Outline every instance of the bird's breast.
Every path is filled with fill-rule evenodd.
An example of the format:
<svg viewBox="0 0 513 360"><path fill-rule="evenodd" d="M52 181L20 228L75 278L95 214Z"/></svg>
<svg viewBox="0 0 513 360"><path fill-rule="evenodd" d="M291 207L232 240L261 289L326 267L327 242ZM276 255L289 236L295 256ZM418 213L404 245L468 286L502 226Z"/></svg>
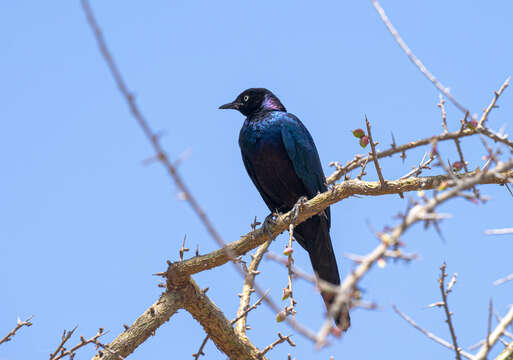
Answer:
<svg viewBox="0 0 513 360"><path fill-rule="evenodd" d="M251 169L259 191L264 193L272 202L272 204L267 204L273 211L277 209L281 211L289 210L301 196L307 195L306 191L302 182L297 175L282 140L281 129L279 125L261 123L259 124L245 124L241 132L239 141L242 153Z"/></svg>

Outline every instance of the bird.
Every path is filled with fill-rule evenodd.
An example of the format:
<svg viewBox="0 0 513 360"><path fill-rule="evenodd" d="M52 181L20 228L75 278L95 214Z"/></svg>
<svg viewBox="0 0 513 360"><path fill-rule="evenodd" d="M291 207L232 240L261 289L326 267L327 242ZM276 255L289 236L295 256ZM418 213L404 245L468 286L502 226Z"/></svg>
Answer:
<svg viewBox="0 0 513 360"><path fill-rule="evenodd" d="M288 112L283 104L271 91L264 88L250 88L239 94L234 101L220 106L219 109L236 109L246 118L239 134L239 144L244 165L250 177L271 213L280 213L289 211L304 197L311 199L321 192L327 191L326 180L315 144L308 130L296 116ZM339 272L330 237L331 216L329 206L323 212L294 227L293 234L298 243L308 252L313 269L320 279L334 285L340 285ZM347 305L343 304L333 317L339 330L346 331L350 325L350 318ZM334 294L321 290L321 294L328 311L334 300Z"/></svg>

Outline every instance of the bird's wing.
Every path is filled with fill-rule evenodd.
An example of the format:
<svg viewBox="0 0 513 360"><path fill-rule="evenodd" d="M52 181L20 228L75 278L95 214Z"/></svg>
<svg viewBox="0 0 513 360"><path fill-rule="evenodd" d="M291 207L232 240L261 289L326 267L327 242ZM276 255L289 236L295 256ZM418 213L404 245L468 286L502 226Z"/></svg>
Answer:
<svg viewBox="0 0 513 360"><path fill-rule="evenodd" d="M281 132L283 144L294 167L296 173L303 183L308 193L308 199L317 195L317 193L327 191L326 182L319 156L314 142L310 134L306 128L297 117L286 112L281 122ZM329 208L327 208L326 213L329 220L330 216Z"/></svg>
<svg viewBox="0 0 513 360"><path fill-rule="evenodd" d="M250 160L242 150L242 156L244 165L252 181L256 187L263 199L266 204L271 211L278 209L280 205L271 199L265 191L263 186L260 183L256 175L252 164Z"/></svg>

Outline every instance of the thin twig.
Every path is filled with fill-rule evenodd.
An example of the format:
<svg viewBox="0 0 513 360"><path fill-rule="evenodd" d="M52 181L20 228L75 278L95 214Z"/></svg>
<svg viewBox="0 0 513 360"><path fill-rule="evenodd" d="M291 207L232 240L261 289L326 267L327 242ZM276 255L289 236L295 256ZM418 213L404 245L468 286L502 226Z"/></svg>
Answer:
<svg viewBox="0 0 513 360"><path fill-rule="evenodd" d="M402 312L394 305L392 305L393 310L405 320L412 326L434 341L450 349L455 350L454 346L445 340L437 336L425 329L420 326L416 323L412 319ZM468 359L473 360L474 358L472 355L460 349L458 354L460 354Z"/></svg>
<svg viewBox="0 0 513 360"><path fill-rule="evenodd" d="M513 273L505 277L498 279L493 282L493 285L496 286L500 285L509 281L512 281L513 279Z"/></svg>
<svg viewBox="0 0 513 360"><path fill-rule="evenodd" d="M490 348L495 344L506 329L513 321L513 305L508 312L491 333L488 337L486 342L481 347L477 354L475 356L475 360L485 360Z"/></svg>
<svg viewBox="0 0 513 360"><path fill-rule="evenodd" d="M277 345L286 341L288 342L290 346L295 347L296 345L290 338L291 335L285 336L283 336L279 331L278 333L278 339L269 345L264 348L260 353L261 356L265 355L268 351L272 349Z"/></svg>
<svg viewBox="0 0 513 360"><path fill-rule="evenodd" d="M240 320L236 320L237 322L235 329L236 333L240 336L245 336L246 326L246 316L241 314L247 314L246 310L248 309L251 296L251 294L254 290L253 289L254 284L255 276L259 274L258 267L264 255L267 251L270 244L271 244L271 240L269 240L260 246L252 257L252 260L248 268L247 274L244 282L242 292L240 298L240 304L237 313Z"/></svg>
<svg viewBox="0 0 513 360"><path fill-rule="evenodd" d="M410 60L414 63L424 76L430 80L435 87L441 92L461 111L465 114L470 112L467 108L457 101L455 97L450 94L449 89L444 86L425 66L413 53L401 37L387 16L384 10L378 2L377 0L371 0L378 13L388 29L393 36L396 41L406 54Z"/></svg>
<svg viewBox="0 0 513 360"><path fill-rule="evenodd" d="M176 168L170 160L159 142L160 138L157 134L153 132L136 103L133 95L129 90L108 48L101 30L96 20L89 4L88 0L80 0L89 25L93 31L101 53L112 75L132 114L150 142L156 155L155 156L167 170L182 194L182 198L188 201L192 208L206 228L208 232L221 248L225 243L214 227L207 215L202 209L181 177Z"/></svg>
<svg viewBox="0 0 513 360"><path fill-rule="evenodd" d="M494 92L494 96L489 106L485 109L481 118L479 121L479 126L483 126L488 117L489 114L492 109L496 107L496 102L505 89L509 86L510 77L508 77L500 88L499 90Z"/></svg>
<svg viewBox="0 0 513 360"><path fill-rule="evenodd" d="M444 132L444 133L448 133L447 123L446 118L446 113L444 103L445 105L445 101L443 98L442 94L439 94L439 96L440 102L436 105L440 108L442 119L442 124Z"/></svg>
<svg viewBox="0 0 513 360"><path fill-rule="evenodd" d="M439 280L440 289L442 297L442 305L444 309L446 317L446 321L448 325L453 343L453 347L455 351L456 355L456 359L461 360L461 356L460 354L462 349L458 347L456 335L452 321L452 314L449 310L448 301L447 302L448 294L451 290L451 289L455 282L457 277L453 276L454 281L451 280L451 282L446 291L445 288L445 281L446 275L445 271L446 267L445 263L440 267L441 273Z"/></svg>
<svg viewBox="0 0 513 360"><path fill-rule="evenodd" d="M33 318L33 314L31 316L26 319L27 320L21 321L18 317L16 326L3 338L0 340L0 344L10 341L11 341L12 337L15 336L17 331L20 330L23 326L29 327L33 325L31 321L29 321Z"/></svg>
<svg viewBox="0 0 513 360"><path fill-rule="evenodd" d="M96 335L87 340L81 336L79 341L81 342L69 349L64 348L65 343L69 340L71 336L76 329L76 327L71 331L66 333L66 330L63 334L61 343L55 352L50 356L50 360L58 360L68 356L71 358L73 358L77 350L89 344L93 344L98 345L98 339L105 334L102 327L99 329ZM108 347L104 345L104 349ZM123 359L118 354L117 356Z"/></svg>
<svg viewBox="0 0 513 360"><path fill-rule="evenodd" d="M493 229L485 230L485 232L484 233L488 235L500 235L509 234L513 234L513 228L505 228L501 229Z"/></svg>
<svg viewBox="0 0 513 360"><path fill-rule="evenodd" d="M384 189L386 186L386 184L382 174L381 169L378 162L375 146L378 143L374 143L373 138L371 132L371 128L370 123L366 116L366 124L368 136L372 151L370 155L371 156L372 156L379 179L382 188Z"/></svg>
<svg viewBox="0 0 513 360"><path fill-rule="evenodd" d="M75 326L71 331L64 330L62 335L61 338L61 342L55 351L51 354L50 355L50 360L54 359L57 355L63 348L66 343L71 337L77 328L79 326Z"/></svg>
<svg viewBox="0 0 513 360"><path fill-rule="evenodd" d="M425 153L421 161L417 167L413 167L413 169L409 172L400 178L400 180L406 179L412 176L416 177L421 174L423 169L430 169L429 164L434 160L434 156L430 156L428 160L424 161L428 153Z"/></svg>
<svg viewBox="0 0 513 360"><path fill-rule="evenodd" d="M487 327L487 335L485 339L486 350L487 354L489 352L491 347L490 344L490 335L491 331L492 323L493 305L492 300L490 297L489 305L489 309Z"/></svg>
<svg viewBox="0 0 513 360"><path fill-rule="evenodd" d="M287 316L290 315L295 315L295 307L296 301L294 300L292 284L292 280L294 272L292 268L293 260L292 254L293 250L292 246L294 229L294 224L289 224L289 235L288 246L285 251L287 254L287 268L288 272L287 279L288 277L287 283L287 287L283 291L282 300L289 298L289 306L285 308L285 312Z"/></svg>

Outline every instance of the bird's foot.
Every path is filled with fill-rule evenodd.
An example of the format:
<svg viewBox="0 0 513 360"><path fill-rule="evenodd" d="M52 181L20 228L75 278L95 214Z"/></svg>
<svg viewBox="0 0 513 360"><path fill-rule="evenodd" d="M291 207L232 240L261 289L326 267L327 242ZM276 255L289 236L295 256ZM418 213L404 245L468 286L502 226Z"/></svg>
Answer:
<svg viewBox="0 0 513 360"><path fill-rule="evenodd" d="M291 224L295 224L295 222L296 222L302 207L308 200L309 199L305 196L301 196L291 210L292 211L292 215Z"/></svg>
<svg viewBox="0 0 513 360"><path fill-rule="evenodd" d="M264 231L269 235L270 240L274 240L274 237L271 231L271 226L276 224L276 220L275 222L276 217L280 215L281 214L277 213L273 212L274 213L269 214L265 219L262 226Z"/></svg>

